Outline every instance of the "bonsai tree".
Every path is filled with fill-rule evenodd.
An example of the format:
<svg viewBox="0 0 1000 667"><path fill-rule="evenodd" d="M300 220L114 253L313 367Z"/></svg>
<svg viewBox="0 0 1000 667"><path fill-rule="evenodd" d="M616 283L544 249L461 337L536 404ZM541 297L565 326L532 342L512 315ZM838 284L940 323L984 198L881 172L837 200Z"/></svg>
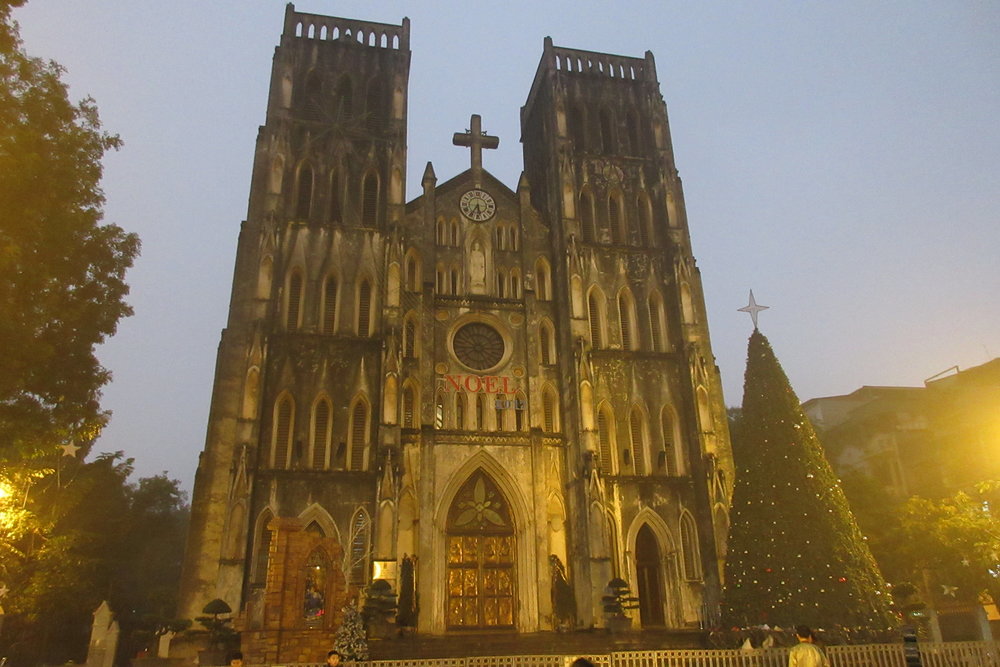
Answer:
<svg viewBox="0 0 1000 667"><path fill-rule="evenodd" d="M238 633L230 626L233 620L231 616L224 618L218 618L223 614L228 615L232 613L231 607L222 599L214 599L203 608L202 613L207 615L194 618L205 629L193 631L208 634L210 647L214 649L228 649L235 644Z"/></svg>
<svg viewBox="0 0 1000 667"><path fill-rule="evenodd" d="M608 629L612 631L625 629L631 626L631 619L626 612L639 608L637 597L632 596L628 583L620 577L616 577L610 580L606 588L609 593L602 597L604 615Z"/></svg>
<svg viewBox="0 0 1000 667"><path fill-rule="evenodd" d="M368 627L370 637L377 638L388 636L388 627L396 612L397 606L396 595L388 581L381 579L376 579L367 587L365 600L361 613Z"/></svg>

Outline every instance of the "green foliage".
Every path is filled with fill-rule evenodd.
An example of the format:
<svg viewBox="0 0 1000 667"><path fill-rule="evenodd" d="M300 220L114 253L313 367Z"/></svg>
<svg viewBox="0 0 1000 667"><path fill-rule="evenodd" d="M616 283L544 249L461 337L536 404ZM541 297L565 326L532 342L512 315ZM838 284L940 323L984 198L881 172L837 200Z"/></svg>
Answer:
<svg viewBox="0 0 1000 667"><path fill-rule="evenodd" d="M841 627L852 636L883 631L894 625L886 586L820 444L766 338L756 329L750 338L742 410L733 454L737 468L726 569L723 611L725 625L743 627L765 623L787 627L802 623L815 627Z"/></svg>
<svg viewBox="0 0 1000 667"><path fill-rule="evenodd" d="M120 454L103 455L90 463L49 455L50 467L9 466L0 470L0 480L11 493L0 500L0 547L4 551L0 572L10 591L3 601L7 617L0 638L0 653L22 662L59 663L84 660L93 613L103 599L109 601L122 630L120 645L123 651L144 648L132 641L135 634L151 640L158 628L172 619L182 551L187 510L176 482L161 476L140 480L135 486L127 482L133 466Z"/></svg>
<svg viewBox="0 0 1000 667"><path fill-rule="evenodd" d="M25 55L10 9L24 3L0 0L0 223L0 350L0 461L16 462L69 442L87 443L93 440L108 417L99 406L100 389L111 377L95 358L94 348L115 332L118 320L132 312L124 300L128 290L123 277L139 250L138 238L113 224L102 224L104 196L100 186L103 153L120 145L119 137L102 132L94 100L70 103L59 64Z"/></svg>
<svg viewBox="0 0 1000 667"><path fill-rule="evenodd" d="M341 626L337 630L335 637L334 650L338 651L344 660L369 661L369 648L363 620L357 609L352 604L343 608L343 617Z"/></svg>
<svg viewBox="0 0 1000 667"><path fill-rule="evenodd" d="M602 596L603 610L605 615L609 617L624 618L629 618L626 612L639 608L639 599L631 595L631 591L627 582L621 578L615 577L609 581L606 588L609 594Z"/></svg>

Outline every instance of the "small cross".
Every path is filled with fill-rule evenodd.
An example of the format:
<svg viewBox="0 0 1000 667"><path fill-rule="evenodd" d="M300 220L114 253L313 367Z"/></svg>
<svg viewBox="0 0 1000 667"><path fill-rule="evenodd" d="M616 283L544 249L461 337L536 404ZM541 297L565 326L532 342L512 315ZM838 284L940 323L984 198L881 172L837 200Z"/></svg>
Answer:
<svg viewBox="0 0 1000 667"><path fill-rule="evenodd" d="M754 329L758 330L758 312L770 308L767 306L758 305L755 301L752 290L750 290L749 301L748 305L737 310L740 312L746 312L750 314L754 325Z"/></svg>
<svg viewBox="0 0 1000 667"><path fill-rule="evenodd" d="M495 136L489 136L481 131L481 115L473 114L470 121L471 129L463 133L455 133L453 137L453 144L458 146L469 147L471 151L471 166L478 179L478 174L482 168L482 149L497 149L499 144L499 138Z"/></svg>

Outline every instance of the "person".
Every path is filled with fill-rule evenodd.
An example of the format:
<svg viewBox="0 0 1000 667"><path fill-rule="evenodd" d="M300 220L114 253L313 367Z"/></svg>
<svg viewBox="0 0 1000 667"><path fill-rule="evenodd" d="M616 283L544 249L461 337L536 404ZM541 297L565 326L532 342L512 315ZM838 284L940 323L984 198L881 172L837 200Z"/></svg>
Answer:
<svg viewBox="0 0 1000 667"><path fill-rule="evenodd" d="M342 661L342 657L338 651L334 650L330 650L327 655L326 664L330 667L338 667Z"/></svg>
<svg viewBox="0 0 1000 667"><path fill-rule="evenodd" d="M799 643L789 651L788 667L830 667L831 663L827 657L813 642L812 630L808 626L800 625L796 627L795 633Z"/></svg>
<svg viewBox="0 0 1000 667"><path fill-rule="evenodd" d="M229 667L242 667L243 663L243 654L238 651L230 653L229 657L228 662Z"/></svg>

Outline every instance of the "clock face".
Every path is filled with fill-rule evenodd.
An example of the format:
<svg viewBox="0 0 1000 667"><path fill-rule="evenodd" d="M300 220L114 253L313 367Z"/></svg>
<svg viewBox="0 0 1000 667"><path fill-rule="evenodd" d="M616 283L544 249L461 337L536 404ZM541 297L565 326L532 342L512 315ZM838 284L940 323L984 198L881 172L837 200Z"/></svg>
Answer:
<svg viewBox="0 0 1000 667"><path fill-rule="evenodd" d="M483 190L473 189L462 195L460 202L461 213L474 222L480 222L488 220L494 216L496 207L492 196Z"/></svg>
<svg viewBox="0 0 1000 667"><path fill-rule="evenodd" d="M481 322L473 322L463 326L456 331L453 337L452 344L455 354L462 363L468 367L478 371L482 371L495 367L503 358L505 351L505 344L502 336L493 327Z"/></svg>

